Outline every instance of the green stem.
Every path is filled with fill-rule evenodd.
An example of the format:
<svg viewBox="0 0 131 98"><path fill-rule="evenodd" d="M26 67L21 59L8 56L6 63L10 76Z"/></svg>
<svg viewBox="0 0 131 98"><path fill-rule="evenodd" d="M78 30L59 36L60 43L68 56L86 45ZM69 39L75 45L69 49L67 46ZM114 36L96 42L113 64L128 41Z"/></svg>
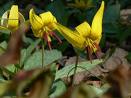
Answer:
<svg viewBox="0 0 131 98"><path fill-rule="evenodd" d="M21 56L20 54L19 62L19 66L22 70L21 60ZM17 70L18 72L18 68L16 66Z"/></svg>
<svg viewBox="0 0 131 98"><path fill-rule="evenodd" d="M72 78L72 85L76 84L75 83L75 77L77 69L77 67L79 59L79 55L77 53L76 55L76 59L74 71L74 74Z"/></svg>
<svg viewBox="0 0 131 98"><path fill-rule="evenodd" d="M20 50L20 54L19 63L19 68L15 66L16 70L16 72L18 72L20 67L22 70L21 59L21 52Z"/></svg>
<svg viewBox="0 0 131 98"><path fill-rule="evenodd" d="M42 43L42 69L44 66L44 43L43 39L41 39Z"/></svg>

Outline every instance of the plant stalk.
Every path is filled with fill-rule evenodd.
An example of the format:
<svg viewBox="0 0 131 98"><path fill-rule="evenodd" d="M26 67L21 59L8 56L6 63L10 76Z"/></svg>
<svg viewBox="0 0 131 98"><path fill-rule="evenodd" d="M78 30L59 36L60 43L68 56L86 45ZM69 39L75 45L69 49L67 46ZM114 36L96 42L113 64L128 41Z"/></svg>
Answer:
<svg viewBox="0 0 131 98"><path fill-rule="evenodd" d="M75 83L75 77L77 69L77 67L79 59L79 56L76 52L76 59L74 71L74 74L72 78L72 87Z"/></svg>
<svg viewBox="0 0 131 98"><path fill-rule="evenodd" d="M42 43L42 69L44 66L44 43L43 39L41 39Z"/></svg>

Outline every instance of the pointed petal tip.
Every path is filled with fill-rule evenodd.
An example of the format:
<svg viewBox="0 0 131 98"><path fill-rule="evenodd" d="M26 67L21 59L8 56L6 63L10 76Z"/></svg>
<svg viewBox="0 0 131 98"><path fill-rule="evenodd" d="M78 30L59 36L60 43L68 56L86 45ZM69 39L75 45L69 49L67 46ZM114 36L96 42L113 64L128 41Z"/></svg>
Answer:
<svg viewBox="0 0 131 98"><path fill-rule="evenodd" d="M10 10L8 18L9 19L8 22L8 28L13 29L17 28L19 24L18 18L19 20L19 15L18 6L17 5L13 5Z"/></svg>
<svg viewBox="0 0 131 98"><path fill-rule="evenodd" d="M101 7L104 11L104 7L105 3L106 2L102 1L100 9Z"/></svg>
<svg viewBox="0 0 131 98"><path fill-rule="evenodd" d="M29 15L33 14L34 10L32 7L29 12Z"/></svg>
<svg viewBox="0 0 131 98"><path fill-rule="evenodd" d="M18 5L12 5L11 8L15 8L13 7L18 8Z"/></svg>
<svg viewBox="0 0 131 98"><path fill-rule="evenodd" d="M104 1L102 1L102 5L104 5Z"/></svg>
<svg viewBox="0 0 131 98"><path fill-rule="evenodd" d="M103 19L104 7L104 1L102 1L100 8L98 10L95 15L93 19L91 28L92 28L91 34L91 38L94 40L96 40L100 37L102 36L102 23Z"/></svg>

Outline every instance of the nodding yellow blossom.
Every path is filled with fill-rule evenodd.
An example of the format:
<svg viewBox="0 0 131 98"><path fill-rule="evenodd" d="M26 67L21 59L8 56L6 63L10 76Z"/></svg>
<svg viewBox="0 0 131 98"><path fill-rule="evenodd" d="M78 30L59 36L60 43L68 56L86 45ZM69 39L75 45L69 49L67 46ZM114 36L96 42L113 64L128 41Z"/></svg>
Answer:
<svg viewBox="0 0 131 98"><path fill-rule="evenodd" d="M102 23L104 8L104 1L102 1L101 5L94 17L92 23L91 28L90 25L86 22L84 22L76 27L75 30L72 30L68 28L57 23L57 29L64 37L68 41L75 47L82 50L85 49L87 50L89 54L89 58L91 59L91 55L92 53L96 53L97 56L97 51L100 50L99 45L100 40L102 36Z"/></svg>
<svg viewBox="0 0 131 98"><path fill-rule="evenodd" d="M34 10L32 9L31 9L29 14L29 18L32 29L33 32L35 37L44 38L48 43L49 48L51 48L50 44L51 40L50 36L52 36L56 38L60 43L61 41L56 35L53 31L56 27L55 27L57 22L56 18L53 16L51 12L45 12L39 15L39 16L35 14Z"/></svg>
<svg viewBox="0 0 131 98"><path fill-rule="evenodd" d="M6 11L2 16L1 20L1 24L0 29L8 29L12 31L17 29L20 24L25 21L24 17L23 16L18 10L18 6L17 5L13 5L10 10Z"/></svg>

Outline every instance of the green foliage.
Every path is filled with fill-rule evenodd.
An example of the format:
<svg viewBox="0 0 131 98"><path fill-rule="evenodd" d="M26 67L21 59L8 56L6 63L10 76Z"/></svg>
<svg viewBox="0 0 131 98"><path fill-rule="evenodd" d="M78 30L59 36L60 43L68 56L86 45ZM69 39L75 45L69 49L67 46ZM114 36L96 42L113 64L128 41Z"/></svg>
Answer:
<svg viewBox="0 0 131 98"><path fill-rule="evenodd" d="M2 4L4 5L0 7L0 16L2 16L2 15L6 10L10 9L10 8L14 2L12 1L7 2L6 4Z"/></svg>
<svg viewBox="0 0 131 98"><path fill-rule="evenodd" d="M7 46L7 45L6 41L4 41L0 43L0 54L2 54L5 50Z"/></svg>
<svg viewBox="0 0 131 98"><path fill-rule="evenodd" d="M39 50L35 52L30 56L29 61L28 59L24 66L24 69L27 70L37 68L41 68L42 66L42 55L40 50ZM43 62L44 60L44 65L46 65L50 64L55 61L61 58L62 56L61 52L57 50L52 50L48 51L50 50L45 50L44 53L44 57Z"/></svg>
<svg viewBox="0 0 131 98"><path fill-rule="evenodd" d="M57 80L53 83L50 96L51 98L55 98L59 96L65 92L66 92L67 88L65 84L62 80Z"/></svg>
<svg viewBox="0 0 131 98"><path fill-rule="evenodd" d="M25 62L26 64L26 62L31 55L33 51L37 46L40 42L42 40L39 39L35 41L30 44L30 47L29 45L27 49L23 49L21 52L21 64L22 66Z"/></svg>
<svg viewBox="0 0 131 98"><path fill-rule="evenodd" d="M89 61L82 62L78 64L77 71L76 70L77 74L79 72L90 70L96 66L97 65L103 62L101 61L103 60L93 60L92 63ZM74 71L75 64L71 64L73 65L67 65L62 69L56 72L56 76L55 79L57 79L69 76L73 75Z"/></svg>
<svg viewBox="0 0 131 98"><path fill-rule="evenodd" d="M127 56L126 55L127 60L131 63L131 52L129 52Z"/></svg>

